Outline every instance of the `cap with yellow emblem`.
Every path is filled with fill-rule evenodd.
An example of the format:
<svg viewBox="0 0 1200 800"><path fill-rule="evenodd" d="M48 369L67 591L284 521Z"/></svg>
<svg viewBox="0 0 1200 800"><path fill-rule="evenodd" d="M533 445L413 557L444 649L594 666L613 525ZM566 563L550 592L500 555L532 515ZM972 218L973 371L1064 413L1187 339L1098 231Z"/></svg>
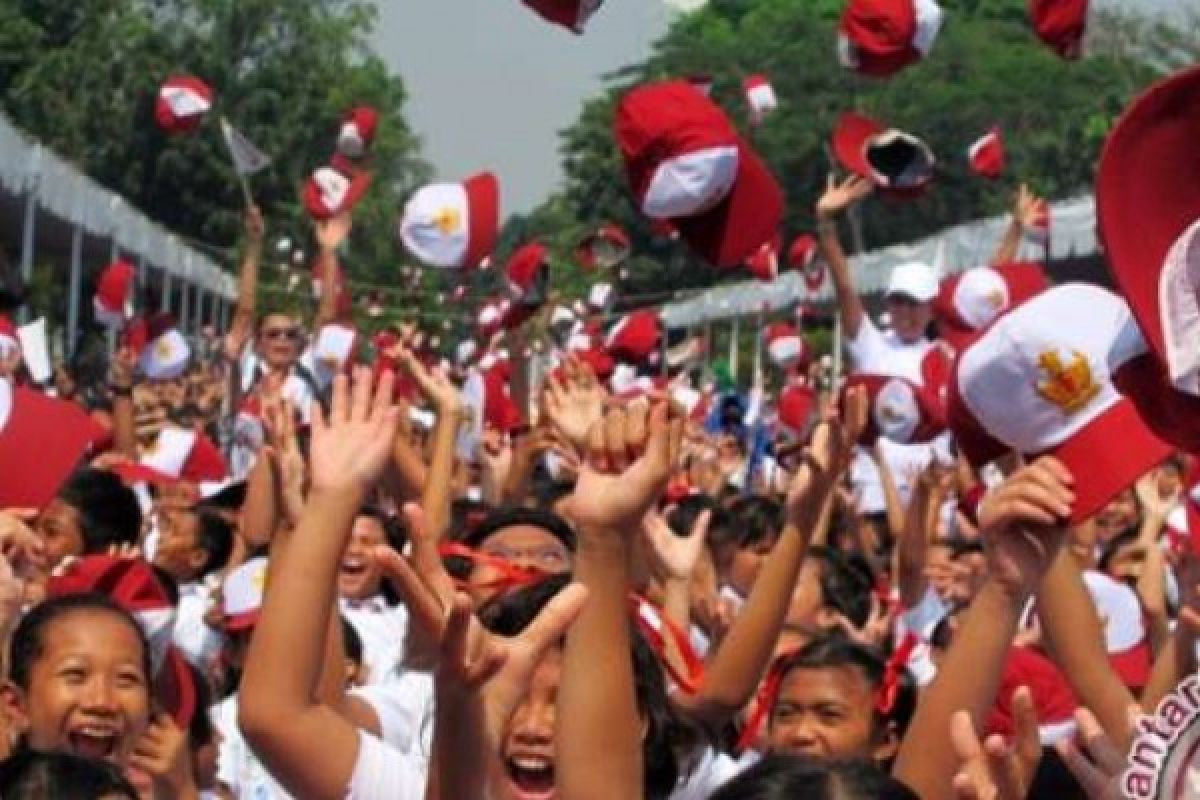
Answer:
<svg viewBox="0 0 1200 800"><path fill-rule="evenodd" d="M860 443L864 446L871 446L881 437L903 444L913 444L930 442L945 430L944 413L935 395L927 389L899 377L858 373L848 377L842 393L854 387L861 387L867 394L870 412Z"/></svg>
<svg viewBox="0 0 1200 800"><path fill-rule="evenodd" d="M499 187L495 176L485 172L471 177L461 183L444 183L427 185L415 192L406 205L399 227L399 235L407 250L428 265L445 268L476 268L490 255L495 245L499 223Z"/></svg>
<svg viewBox="0 0 1200 800"><path fill-rule="evenodd" d="M1054 455L1070 470L1075 480L1076 499L1070 522L1086 520L1118 493L1171 454L1172 448L1153 434L1133 404L1121 396L1113 383L1113 369L1127 358L1123 351L1142 346L1131 323L1129 308L1117 295L1099 287L1082 284L1067 284L1045 291L996 321L980 338L960 355L950 382L947 415L962 452L974 466L981 466L1013 451L1029 456Z"/></svg>
<svg viewBox="0 0 1200 800"><path fill-rule="evenodd" d="M222 585L222 606L225 630L230 632L248 630L257 624L265 592L267 573L267 557L258 557L248 561L227 574Z"/></svg>
<svg viewBox="0 0 1200 800"><path fill-rule="evenodd" d="M1040 265L1033 263L1015 263L972 269L942 280L932 309L938 324L940 336L958 351L963 350L973 336L985 329L998 317L1044 290L1049 284L1044 271Z"/></svg>
<svg viewBox="0 0 1200 800"><path fill-rule="evenodd" d="M146 322L146 341L139 354L139 366L143 374L151 380L169 380L179 377L186 370L191 354L190 347L178 328L174 317L166 312L152 315Z"/></svg>

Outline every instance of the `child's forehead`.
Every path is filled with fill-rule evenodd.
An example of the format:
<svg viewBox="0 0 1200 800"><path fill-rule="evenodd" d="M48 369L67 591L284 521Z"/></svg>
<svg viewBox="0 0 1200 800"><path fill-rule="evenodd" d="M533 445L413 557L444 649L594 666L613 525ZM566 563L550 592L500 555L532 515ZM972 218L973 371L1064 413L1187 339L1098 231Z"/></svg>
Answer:
<svg viewBox="0 0 1200 800"><path fill-rule="evenodd" d="M796 666L785 675L781 685L781 696L827 695L843 696L849 692L869 692L870 688L866 672L856 664L838 664L817 666Z"/></svg>
<svg viewBox="0 0 1200 800"><path fill-rule="evenodd" d="M49 621L42 632L41 639L43 651L56 647L92 650L99 652L136 651L140 659L142 644L138 631L133 627L133 623L116 612L108 609L83 607L66 611Z"/></svg>

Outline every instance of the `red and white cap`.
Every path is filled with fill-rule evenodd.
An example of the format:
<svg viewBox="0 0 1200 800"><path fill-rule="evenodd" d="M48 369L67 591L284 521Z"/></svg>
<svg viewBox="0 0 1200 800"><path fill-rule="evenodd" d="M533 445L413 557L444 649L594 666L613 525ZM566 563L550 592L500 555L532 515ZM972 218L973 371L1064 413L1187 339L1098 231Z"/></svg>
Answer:
<svg viewBox="0 0 1200 800"><path fill-rule="evenodd" d="M0 508L42 508L51 501L63 483L98 442L107 435L91 417L76 404L56 399L37 391L13 386L10 381L0 380L0 475L6 476L0 483Z"/></svg>
<svg viewBox="0 0 1200 800"><path fill-rule="evenodd" d="M476 268L490 256L495 246L499 225L499 185L494 175L485 172L475 175L460 183L445 183L428 185L415 192L406 205L399 227L400 237L407 250L426 264L444 268Z"/></svg>
<svg viewBox="0 0 1200 800"><path fill-rule="evenodd" d="M590 287L587 299L587 307L589 311L596 312L602 312L607 310L610 306L614 297L614 290L612 285L608 283L597 283Z"/></svg>
<svg viewBox="0 0 1200 800"><path fill-rule="evenodd" d="M167 313L159 313L146 320L146 342L139 354L139 366L143 374L151 380L169 380L181 376L187 368L191 354L190 346L176 326L175 318Z"/></svg>
<svg viewBox="0 0 1200 800"><path fill-rule="evenodd" d="M585 270L599 269L608 269L622 262L629 256L632 246L629 237L621 227L613 224L606 224L584 238L576 248L576 259Z"/></svg>
<svg viewBox="0 0 1200 800"><path fill-rule="evenodd" d="M318 333L313 346L313 355L315 363L331 374L340 372L352 363L358 341L358 334L354 327L339 323L331 323L323 326Z"/></svg>
<svg viewBox="0 0 1200 800"><path fill-rule="evenodd" d="M817 241L811 234L804 233L796 236L788 249L788 265L794 270L807 270L815 261L817 253Z"/></svg>
<svg viewBox="0 0 1200 800"><path fill-rule="evenodd" d="M779 422L786 432L796 437L806 436L812 422L817 403L816 393L812 388L797 384L791 384L780 392L777 402L777 414Z"/></svg>
<svg viewBox="0 0 1200 800"><path fill-rule="evenodd" d="M509 294L514 306L521 306L527 309L537 309L545 302L548 293L550 277L549 252L545 246L537 242L531 242L517 249L509 259L505 266Z"/></svg>
<svg viewBox="0 0 1200 800"><path fill-rule="evenodd" d="M228 469L219 450L209 438L192 430L168 427L160 431L153 445L143 455L140 463L145 467L167 478L197 483L208 481L214 482L223 480L227 477Z"/></svg>
<svg viewBox="0 0 1200 800"><path fill-rule="evenodd" d="M749 111L752 123L756 125L761 123L766 116L778 108L778 99L774 89L765 76L760 74L755 74L747 77L743 80L743 90Z"/></svg>
<svg viewBox="0 0 1200 800"><path fill-rule="evenodd" d="M945 419L937 401L928 391L903 378L859 373L846 378L843 394L852 387L863 387L868 397L870 413L861 441L865 445L870 446L880 437L902 444L928 443L945 429Z"/></svg>
<svg viewBox="0 0 1200 800"><path fill-rule="evenodd" d="M337 140L337 152L344 157L354 160L360 159L368 152L374 140L379 120L378 112L370 106L356 106L348 112L342 121Z"/></svg>
<svg viewBox="0 0 1200 800"><path fill-rule="evenodd" d="M645 363L658 349L662 333L660 318L656 311L642 310L633 312L620 319L608 333L605 345L606 349L611 356L619 361L634 364Z"/></svg>
<svg viewBox="0 0 1200 800"><path fill-rule="evenodd" d="M1144 622L1141 604L1136 593L1127 585L1101 572L1090 570L1084 572L1083 577L1099 617L1103 621L1105 644L1111 666L1126 686L1137 689L1145 686L1152 668L1152 656Z"/></svg>
<svg viewBox="0 0 1200 800"><path fill-rule="evenodd" d="M857 113L848 112L842 114L833 135L833 150L840 163L851 172L869 179L885 192L895 196L913 196L922 192L933 178L936 160L932 151L926 143L910 133L890 128Z"/></svg>
<svg viewBox="0 0 1200 800"><path fill-rule="evenodd" d="M136 269L126 261L118 259L104 269L98 279L93 300L93 309L95 320L106 327L117 328L123 326L133 315L132 293Z"/></svg>
<svg viewBox="0 0 1200 800"><path fill-rule="evenodd" d="M919 303L927 303L932 301L938 296L939 284L935 269L921 262L909 262L893 267L886 290L886 295L898 295L910 298Z"/></svg>
<svg viewBox="0 0 1200 800"><path fill-rule="evenodd" d="M942 281L933 308L940 336L957 351L964 349L974 335L988 327L996 318L1038 294L1050 285L1042 266L1034 263L1015 263L990 267L981 267L951 276Z"/></svg>
<svg viewBox="0 0 1200 800"><path fill-rule="evenodd" d="M372 179L371 173L359 170L344 171L332 165L321 167L314 171L305 184L303 195L304 205L311 217L317 220L328 219L353 208L359 202L370 186Z"/></svg>
<svg viewBox="0 0 1200 800"><path fill-rule="evenodd" d="M850 0L843 13L839 28L838 55L842 66L873 77L888 77L926 57L931 51L941 27L943 12L934 0Z"/></svg>
<svg viewBox="0 0 1200 800"><path fill-rule="evenodd" d="M1172 448L1153 434L1133 404L1122 398L1113 383L1114 356L1130 326L1128 309L1118 296L1099 287L1082 284L1065 284L1045 291L996 320L988 330L957 358L948 389L948 418L962 452L974 466L981 466L1012 451L1033 457L1048 454L1057 457L1074 475L1076 500L1071 517L1073 523L1087 519L1127 486L1171 454Z"/></svg>
<svg viewBox="0 0 1200 800"><path fill-rule="evenodd" d="M621 100L616 113L615 134L624 160L628 182L642 212L653 220L669 220L694 251L715 266L737 267L756 249L775 234L783 214L783 194L762 160L737 134L731 122L717 106L684 80L646 84L629 91Z"/></svg>
<svg viewBox="0 0 1200 800"><path fill-rule="evenodd" d="M213 90L203 81L191 75L177 75L167 79L158 92L155 109L155 118L160 127L169 134L187 133L197 129L213 105Z"/></svg>
<svg viewBox="0 0 1200 800"><path fill-rule="evenodd" d="M1005 661L995 702L983 725L983 732L988 735L997 734L1010 739L1016 735L1016 724L1011 700L1015 691L1023 686L1030 690L1038 722L1039 740L1044 747L1053 745L1058 739L1073 735L1076 729L1074 715L1079 704L1065 676L1051 660L1033 647L1015 646L1010 649Z"/></svg>
<svg viewBox="0 0 1200 800"><path fill-rule="evenodd" d="M221 591L224 628L227 632L236 632L252 629L258 622L266 589L268 561L266 557L258 557L248 561L232 570L225 576Z"/></svg>
<svg viewBox="0 0 1200 800"><path fill-rule="evenodd" d="M782 239L777 233L773 238L766 241L749 256L745 263L746 268L755 279L764 282L774 281L778 277L780 270L780 254L782 247Z"/></svg>
<svg viewBox="0 0 1200 800"><path fill-rule="evenodd" d="M1110 134L1101 158L1096 188L1099 231L1114 278L1153 354L1165 369L1167 382L1176 391L1200 398L1200 222L1200 196L1195 189L1200 178L1200 67L1188 69L1152 87L1129 108Z"/></svg>
<svg viewBox="0 0 1200 800"><path fill-rule="evenodd" d="M1086 32L1089 4L1089 0L1030 0L1029 5L1030 19L1037 37L1064 59L1073 60L1078 59L1082 54L1082 42Z"/></svg>
<svg viewBox="0 0 1200 800"><path fill-rule="evenodd" d="M799 363L807 362L810 356L809 349L804 338L795 326L786 322L775 322L767 327L764 335L767 352L773 363L780 368L787 369Z"/></svg>
<svg viewBox="0 0 1200 800"><path fill-rule="evenodd" d="M17 329L9 316L0 313L0 359L6 358L12 353L21 349L19 341L17 337Z"/></svg>
<svg viewBox="0 0 1200 800"><path fill-rule="evenodd" d="M976 174L989 179L997 179L1003 174L1006 164L1006 153L1001 129L997 126L993 128L969 147L967 155L971 170Z"/></svg>
<svg viewBox="0 0 1200 800"><path fill-rule="evenodd" d="M604 0L523 0L524 4L533 10L546 20L550 22L561 26L577 34L582 34L590 18L600 7Z"/></svg>

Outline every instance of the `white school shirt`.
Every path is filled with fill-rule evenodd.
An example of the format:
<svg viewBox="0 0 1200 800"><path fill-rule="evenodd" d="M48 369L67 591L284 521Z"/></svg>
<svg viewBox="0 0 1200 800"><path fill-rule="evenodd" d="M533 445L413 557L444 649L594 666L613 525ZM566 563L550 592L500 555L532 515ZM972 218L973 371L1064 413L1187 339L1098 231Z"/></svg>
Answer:
<svg viewBox="0 0 1200 800"><path fill-rule="evenodd" d="M237 722L238 705L236 693L211 708L212 722L222 737L218 751L217 780L228 788L236 800L291 800L291 796L276 782L243 738Z"/></svg>
<svg viewBox="0 0 1200 800"><path fill-rule="evenodd" d="M395 678L385 683L355 688L350 693L370 705L379 719L381 737L387 745L400 751L428 760L432 752L432 739L434 719L434 681L432 673L413 670L398 670Z"/></svg>
<svg viewBox="0 0 1200 800"><path fill-rule="evenodd" d="M361 601L339 600L340 611L358 633L363 643L363 660L367 670L367 684L380 684L395 680L398 674L397 669L404 654L404 643L408 625L408 613L403 605L389 606L383 596L379 594Z"/></svg>
<svg viewBox="0 0 1200 800"><path fill-rule="evenodd" d="M864 315L856 336L845 339L846 351L851 361L854 373L867 373L904 378L918 385L924 385L922 366L924 358L935 344L925 336L912 343L903 342L893 330L880 331L868 316Z"/></svg>
<svg viewBox="0 0 1200 800"><path fill-rule="evenodd" d="M377 738L363 731L359 731L359 750L346 796L347 800L424 800L427 778L427 766L409 754L396 750Z"/></svg>
<svg viewBox="0 0 1200 800"><path fill-rule="evenodd" d="M185 583L179 586L179 600L173 634L173 642L182 652L189 662L206 674L219 656L223 641L222 635L207 624L204 618L213 602L213 588L202 581Z"/></svg>

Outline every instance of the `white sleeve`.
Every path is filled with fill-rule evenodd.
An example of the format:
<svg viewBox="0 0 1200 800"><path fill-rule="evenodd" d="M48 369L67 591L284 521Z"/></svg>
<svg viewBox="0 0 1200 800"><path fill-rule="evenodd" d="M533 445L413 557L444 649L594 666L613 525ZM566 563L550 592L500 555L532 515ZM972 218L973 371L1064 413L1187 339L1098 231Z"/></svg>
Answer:
<svg viewBox="0 0 1200 800"><path fill-rule="evenodd" d="M364 732L359 731L359 748L354 769L346 795L347 800L423 800L426 792L427 771L423 761L388 746L379 739Z"/></svg>
<svg viewBox="0 0 1200 800"><path fill-rule="evenodd" d="M852 362L855 372L874 372L881 368L881 363L887 359L889 349L881 333L867 314L864 313L857 335L846 339L846 350Z"/></svg>
<svg viewBox="0 0 1200 800"><path fill-rule="evenodd" d="M427 710L427 695L409 682L390 682L382 684L375 684L356 688L350 692L371 706L379 719L381 738L389 745L403 752L421 751L422 732Z"/></svg>

